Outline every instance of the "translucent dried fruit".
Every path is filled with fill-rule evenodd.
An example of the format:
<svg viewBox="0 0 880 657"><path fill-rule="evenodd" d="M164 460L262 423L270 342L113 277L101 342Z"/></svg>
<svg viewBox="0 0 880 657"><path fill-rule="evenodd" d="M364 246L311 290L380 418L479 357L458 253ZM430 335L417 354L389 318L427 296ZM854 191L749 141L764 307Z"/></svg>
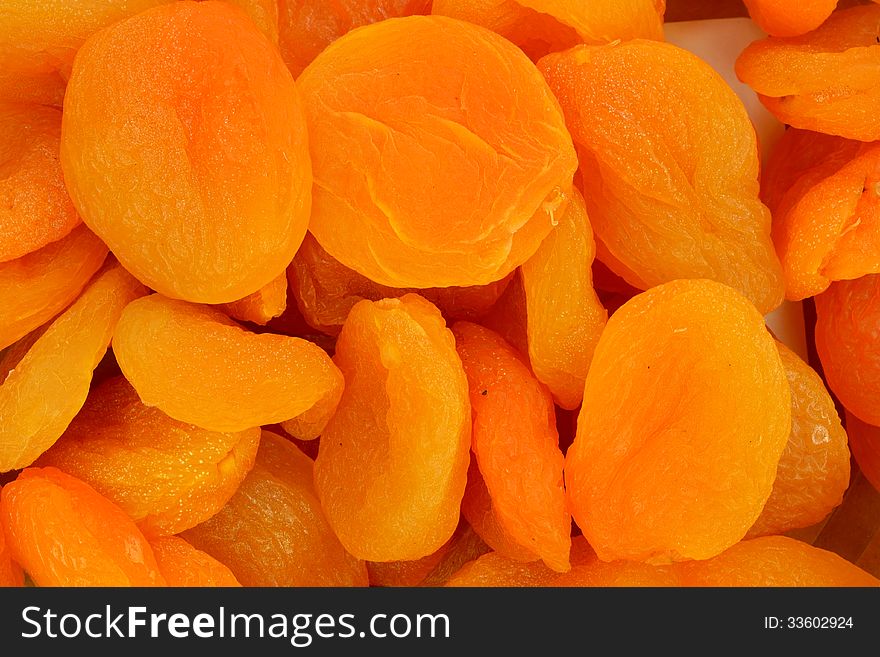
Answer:
<svg viewBox="0 0 880 657"><path fill-rule="evenodd" d="M773 214L773 239L782 262L788 299L799 300L823 292L833 280L854 279L866 274L880 272L880 163L880 146L792 128L786 131L770 158L764 177L762 191Z"/></svg>
<svg viewBox="0 0 880 657"><path fill-rule="evenodd" d="M260 428L253 428L237 433L215 433L173 420L158 409L145 406L129 383L121 376L105 382L92 391L82 409L56 444L38 459L39 466L53 466L86 482L121 508L150 536L175 534L203 522L219 511L234 493L253 465L259 443Z"/></svg>
<svg viewBox="0 0 880 657"><path fill-rule="evenodd" d="M879 580L836 554L784 536L768 536L738 543L713 559L676 564L675 568L684 586L743 587L767 586L786 587L880 587Z"/></svg>
<svg viewBox="0 0 880 657"><path fill-rule="evenodd" d="M548 584L555 587L676 587L681 585L674 565L653 565L641 562L625 561L604 562L597 560L574 567L569 572L557 577Z"/></svg>
<svg viewBox="0 0 880 657"><path fill-rule="evenodd" d="M391 18L428 13L432 0L341 0L330 2L323 0L278 0L281 54L294 76L298 76L309 63L332 42L355 28Z"/></svg>
<svg viewBox="0 0 880 657"><path fill-rule="evenodd" d="M63 2L34 2L30 0L4 0L0 22L0 98L61 106L66 84L76 52L90 35L124 18L170 0L114 0Z"/></svg>
<svg viewBox="0 0 880 657"><path fill-rule="evenodd" d="M277 45L279 41L279 4L278 0L224 0L241 8L272 43Z"/></svg>
<svg viewBox="0 0 880 657"><path fill-rule="evenodd" d="M540 561L525 563L508 558L496 552L490 552L466 564L445 583L445 587L540 587L547 586L560 575Z"/></svg>
<svg viewBox="0 0 880 657"><path fill-rule="evenodd" d="M378 284L343 265L328 254L308 233L287 272L292 292L302 313L312 327L329 335L337 336L352 307L364 299L376 301L386 298L396 298L409 293L416 293L435 304L449 319L473 319L482 315L497 301L507 287L512 275L484 286L415 289L411 288L394 288Z"/></svg>
<svg viewBox="0 0 880 657"><path fill-rule="evenodd" d="M452 335L436 307L414 294L376 302L362 301L351 310L337 342L334 360L345 376L345 388L339 406L322 435L315 470L315 486L331 526L351 554L370 561L415 560L437 551L451 536L459 522L459 509L466 481L471 427L467 383Z"/></svg>
<svg viewBox="0 0 880 657"><path fill-rule="evenodd" d="M791 433L778 465L772 491L757 521L748 532L747 537L778 534L797 528L807 527L820 521L840 504L850 481L850 455L847 443L847 433L842 427L834 403L819 375L804 361L781 343L776 343L791 390L792 418Z"/></svg>
<svg viewBox="0 0 880 657"><path fill-rule="evenodd" d="M492 32L464 22L437 16L416 16L384 21L350 32L323 51L298 79L309 123L314 176L313 207L309 229L324 249L346 266L383 285L418 288L484 285L501 279L533 254L552 227L555 213L560 212L576 166L576 156L557 103L537 69L518 48Z"/></svg>
<svg viewBox="0 0 880 657"><path fill-rule="evenodd" d="M800 35L818 28L832 14L839 0L744 0L750 16L765 32L774 36L787 37Z"/></svg>
<svg viewBox="0 0 880 657"><path fill-rule="evenodd" d="M175 536L153 537L149 541L160 571L168 585L172 587L241 587L240 583L227 567L206 553L193 547L183 539Z"/></svg>
<svg viewBox="0 0 880 657"><path fill-rule="evenodd" d="M535 377L549 388L557 404L566 409L576 409L581 403L587 373L594 349L607 319L607 313L593 289L591 264L595 255L595 244L582 197L575 189L567 209L560 218L559 223L541 245L535 255L521 266L521 276L526 302L529 360Z"/></svg>
<svg viewBox="0 0 880 657"><path fill-rule="evenodd" d="M490 549L468 523L462 520L452 538L440 562L421 582L420 586L441 586L465 564L490 551Z"/></svg>
<svg viewBox="0 0 880 657"><path fill-rule="evenodd" d="M467 484L461 507L461 513L473 529L492 550L507 559L523 563L539 561L541 556L518 540L506 529L494 507L490 493L475 458L471 458L468 474Z"/></svg>
<svg viewBox="0 0 880 657"><path fill-rule="evenodd" d="M135 525L121 509L83 482L54 468L28 468L13 482L4 487L0 496L0 524L11 552L37 586L165 586L149 544Z"/></svg>
<svg viewBox="0 0 880 657"><path fill-rule="evenodd" d="M13 560L12 555L6 544L2 523L2 519L0 519L0 588L11 587L21 587L24 583L24 575L20 566ZM0 487L0 497L2 497L2 487Z"/></svg>
<svg viewBox="0 0 880 657"><path fill-rule="evenodd" d="M171 297L206 303L229 303L253 293L284 272L302 239L308 222L312 181L305 121L295 84L276 49L242 11L223 2L176 2L140 13L93 36L79 51L65 98L61 150L64 174L71 197L83 220L109 247L124 266L152 289Z"/></svg>
<svg viewBox="0 0 880 657"><path fill-rule="evenodd" d="M7 347L53 318L79 296L85 286L102 265L108 253L106 246L84 226L78 226L67 236L36 251L15 260L0 263L0 308L4 309L0 317L0 349Z"/></svg>
<svg viewBox="0 0 880 657"><path fill-rule="evenodd" d="M880 20L880 6L872 4L834 12L818 29L803 35L788 38L770 37L753 43L746 48L736 62L736 73L739 79L754 89L762 103L782 122L795 127L863 141L880 140L880 117L875 110L880 94L880 43L877 39Z"/></svg>
<svg viewBox="0 0 880 657"><path fill-rule="evenodd" d="M606 43L619 39L626 40L638 38L663 40L662 27L666 0L594 0L587 2L572 2L568 0L433 0L432 13L468 21L490 29L518 45L534 60L548 53L563 50L581 43Z"/></svg>
<svg viewBox="0 0 880 657"><path fill-rule="evenodd" d="M517 587L535 587L556 586L555 582L561 577L567 577L552 570L542 562L522 563L504 556L496 552L490 552L463 565L444 585L448 587L479 587L494 586ZM582 565L596 562L596 555L581 535L572 540L570 560L572 565L571 573L577 571Z"/></svg>
<svg viewBox="0 0 880 657"><path fill-rule="evenodd" d="M116 324L126 305L147 291L116 263L99 274L74 304L50 324L32 337L32 343L11 371L3 369L4 378L0 391L0 472L26 467L31 464L60 437L86 400L94 369L104 356Z"/></svg>
<svg viewBox="0 0 880 657"><path fill-rule="evenodd" d="M307 441L316 439L323 433L327 425L337 410L344 388L344 380L340 374L321 398L317 400L312 407L292 419L281 422L281 428L288 434L298 440Z"/></svg>
<svg viewBox="0 0 880 657"><path fill-rule="evenodd" d="M276 434L264 430L255 465L238 490L222 510L206 522L184 533L182 537L197 548L207 553L226 565L243 586L367 586L368 578L365 565L345 551L326 520L313 485L313 462L292 444Z"/></svg>
<svg viewBox="0 0 880 657"><path fill-rule="evenodd" d="M528 361L529 355L527 317L528 313L526 296L520 267L515 273L511 281L499 299L485 315L479 318L479 324L494 331L513 347L524 360Z"/></svg>
<svg viewBox="0 0 880 657"><path fill-rule="evenodd" d="M442 562L453 542L454 535L434 553L416 560L380 562L366 562L371 586L394 587L410 587L417 586Z"/></svg>
<svg viewBox="0 0 880 657"><path fill-rule="evenodd" d="M563 456L558 446L554 405L548 390L534 378L528 367L502 338L490 330L472 323L458 322L453 327L457 349L467 375L473 419L472 449L491 500L492 513L503 532L528 551L541 558L551 569L562 572L569 568L571 518L567 510L562 476Z"/></svg>
<svg viewBox="0 0 880 657"><path fill-rule="evenodd" d="M876 347L877 334L880 329L880 275L869 275L852 281L839 281L831 284L828 290L815 298L817 320L815 330L816 348L821 361L828 386L848 410L864 421L873 424L880 424L880 351Z"/></svg>
<svg viewBox="0 0 880 657"><path fill-rule="evenodd" d="M538 65L561 104L578 152L587 210L597 241L598 257L614 272L639 289L683 278L706 278L725 283L740 291L765 314L779 305L783 297L783 282L779 263L770 238L770 214L758 197L758 153L755 132L743 104L719 74L698 57L676 46L652 41L638 40L601 46L582 46L543 58Z"/></svg>
<svg viewBox="0 0 880 657"><path fill-rule="evenodd" d="M756 521L771 491L778 463L791 429L791 395L779 352L760 315L748 300L731 288L710 280L681 280L658 286L631 299L611 316L596 349L587 380L575 441L567 452L565 468L566 489L573 516L602 561L622 559L657 561L710 558L737 542Z"/></svg>
<svg viewBox="0 0 880 657"><path fill-rule="evenodd" d="M130 304L122 315L113 338L113 348L121 370L147 406L155 406L174 419L217 432L234 432L291 419L308 410L335 388L342 385L342 376L324 350L306 340L268 333L254 334L242 328L217 309L174 300L155 294Z"/></svg>
<svg viewBox="0 0 880 657"><path fill-rule="evenodd" d="M880 427L867 424L851 413L846 412L846 425L850 448L858 466L864 476L876 490L880 491Z"/></svg>
<svg viewBox="0 0 880 657"><path fill-rule="evenodd" d="M67 235L80 221L65 188L59 158L61 123L61 111L55 108L31 105L0 102L0 143L4 144L0 156L0 263L19 258Z"/></svg>
<svg viewBox="0 0 880 657"><path fill-rule="evenodd" d="M233 319L249 322L264 326L272 319L281 316L287 307L287 278L286 273L277 277L259 290L238 301L222 304L220 308Z"/></svg>

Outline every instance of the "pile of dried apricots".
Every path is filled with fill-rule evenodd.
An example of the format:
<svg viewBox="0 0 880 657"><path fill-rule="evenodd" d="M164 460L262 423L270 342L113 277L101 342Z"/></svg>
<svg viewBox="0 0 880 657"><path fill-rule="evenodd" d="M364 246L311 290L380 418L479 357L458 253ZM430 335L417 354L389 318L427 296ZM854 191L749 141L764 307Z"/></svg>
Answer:
<svg viewBox="0 0 880 657"><path fill-rule="evenodd" d="M743 103L721 76L696 55L664 41L665 0L206 0L82 0L62 4L5 0L0 15L0 585L132 586L878 586L877 571L791 536L838 508L851 482L851 453L863 477L880 488L880 76L880 3L746 0L751 17L767 34L740 53L735 71L788 130L765 154ZM815 307L814 359L808 362L773 336L764 318L786 300Z"/></svg>

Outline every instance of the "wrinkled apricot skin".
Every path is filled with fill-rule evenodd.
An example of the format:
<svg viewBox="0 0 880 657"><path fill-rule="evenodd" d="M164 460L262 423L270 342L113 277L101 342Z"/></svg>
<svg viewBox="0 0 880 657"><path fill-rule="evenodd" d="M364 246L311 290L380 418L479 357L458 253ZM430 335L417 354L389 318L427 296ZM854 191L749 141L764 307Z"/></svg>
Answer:
<svg viewBox="0 0 880 657"><path fill-rule="evenodd" d="M866 274L880 272L880 259L877 255L880 244L880 146L791 128L785 133L769 160L763 183L763 193L773 214L773 239L783 265L787 299L798 300L821 293L835 280L854 279Z"/></svg>
<svg viewBox="0 0 880 657"><path fill-rule="evenodd" d="M0 263L19 258L67 235L80 221L65 188L59 160L61 113L57 108L0 102L0 143L4 144L0 156Z"/></svg>
<svg viewBox="0 0 880 657"><path fill-rule="evenodd" d="M573 190L572 198L557 225L541 245L535 255L521 266L521 275L526 301L529 361L536 378L548 387L558 405L569 410L577 408L581 403L586 376L594 349L607 319L607 314L593 289L591 264L595 255L595 244L582 197L577 190Z"/></svg>
<svg viewBox="0 0 880 657"><path fill-rule="evenodd" d="M249 322L263 326L273 319L282 315L287 307L287 278L285 273L274 279L268 284L257 291L240 300L226 304L222 304L220 307L231 319Z"/></svg>
<svg viewBox="0 0 880 657"><path fill-rule="evenodd" d="M368 577L365 565L345 551L328 524L314 489L313 476L313 462L288 441L273 433L264 430L255 465L235 494L221 511L204 523L182 534L182 538L227 566L243 586L368 586Z"/></svg>
<svg viewBox="0 0 880 657"><path fill-rule="evenodd" d="M238 6L247 14L258 28L264 33L271 43L278 45L279 41L279 4L278 0L225 0L225 1Z"/></svg>
<svg viewBox="0 0 880 657"><path fill-rule="evenodd" d="M352 31L325 49L298 78L308 121L314 174L313 211L308 228L326 251L345 266L384 286L420 288L485 285L503 278L532 255L549 232L557 212L561 212L576 166L576 156L556 100L532 63L516 46L484 28L441 16L414 16L387 20Z"/></svg>
<svg viewBox="0 0 880 657"><path fill-rule="evenodd" d="M877 579L838 555L783 536L768 536L738 543L713 559L679 563L675 567L683 586L740 587L772 586L791 587L878 587L880 583Z"/></svg>
<svg viewBox="0 0 880 657"><path fill-rule="evenodd" d="M14 557L37 586L165 586L148 541L124 512L85 483L54 468L30 468L23 471L15 481L5 486L0 497L0 523L5 533L5 539Z"/></svg>
<svg viewBox="0 0 880 657"><path fill-rule="evenodd" d="M493 30L519 46L534 60L548 53L563 50L581 43L607 43L618 39L627 40L638 38L663 40L662 26L666 0L604 0L585 2L572 2L568 0L433 0L432 13L468 21Z"/></svg>
<svg viewBox="0 0 880 657"><path fill-rule="evenodd" d="M880 585L876 578L836 554L784 536L769 536L740 542L715 557L705 560L693 560L658 566L636 562L618 561L607 563L594 561L575 566L571 571L552 580L550 586L606 587L611 586L642 587L678 587L875 587Z"/></svg>
<svg viewBox="0 0 880 657"><path fill-rule="evenodd" d="M862 141L880 140L880 118L875 110L880 94L880 74L877 69L880 58L880 46L877 42L880 6L872 4L834 12L818 29L803 35L787 38L771 37L751 43L736 61L736 73L739 79L756 91L760 100L781 122L798 128L835 135Z"/></svg>
<svg viewBox="0 0 880 657"><path fill-rule="evenodd" d="M467 383L452 335L436 307L413 294L377 302L361 301L351 310L337 342L334 360L345 377L345 388L339 406L322 435L314 472L316 489L331 526L348 552L368 561L415 560L435 552L450 538L459 522L459 509L466 482L471 430Z"/></svg>
<svg viewBox="0 0 880 657"><path fill-rule="evenodd" d="M765 313L777 307L784 297L781 269L770 238L770 214L759 198L759 162L755 131L741 101L718 73L696 56L671 44L641 40L598 46L581 46L543 58L538 65L560 102L578 152L588 215L596 236L599 260L639 290L681 278L708 278L735 287Z"/></svg>
<svg viewBox="0 0 880 657"><path fill-rule="evenodd" d="M53 318L77 298L88 282L101 266L108 253L106 246L82 224L74 229L69 235L34 252L12 261L0 263L0 308L4 309L0 317L0 349L4 349Z"/></svg>
<svg viewBox="0 0 880 657"><path fill-rule="evenodd" d="M523 544L506 529L494 507L490 493L480 471L476 458L472 457L469 466L467 483L461 506L461 513L473 529L490 548L507 559L523 563L539 561L540 555Z"/></svg>
<svg viewBox="0 0 880 657"><path fill-rule="evenodd" d="M145 406L129 383L123 377L115 377L93 389L83 408L59 440L38 461L39 466L54 466L86 482L125 511L138 525L144 533L152 536L175 534L207 520L228 501L253 465L259 443L260 429L254 428L237 433L214 433L173 420L157 409Z"/></svg>
<svg viewBox="0 0 880 657"><path fill-rule="evenodd" d="M355 28L391 18L428 13L432 0L344 0L329 2L322 0L278 0L280 48L282 56L294 76L298 76L311 61L332 42Z"/></svg>
<svg viewBox="0 0 880 657"><path fill-rule="evenodd" d="M566 578L566 574L561 575L539 561L524 563L514 560L497 552L489 552L466 563L443 584L448 587L484 587L491 586L536 587L556 586L555 581ZM582 565L596 563L596 555L582 535L572 539L569 559L572 567L569 573L575 573Z"/></svg>
<svg viewBox="0 0 880 657"><path fill-rule="evenodd" d="M880 427L867 424L848 411L846 417L846 424L850 447L861 472L876 490L880 491Z"/></svg>
<svg viewBox="0 0 880 657"><path fill-rule="evenodd" d="M169 0L97 0L69 2L34 2L30 0L4 0L0 12L0 100L12 100L61 106L65 88L76 52L90 35L111 24Z"/></svg>
<svg viewBox="0 0 880 657"><path fill-rule="evenodd" d="M170 299L154 294L129 305L123 313L113 337L113 348L121 370L147 406L155 406L174 419L212 431L234 432L291 419L308 410L342 384L342 375L321 348L306 340L268 333L254 334L242 328L217 309Z"/></svg>
<svg viewBox="0 0 880 657"><path fill-rule="evenodd" d="M836 7L838 0L744 0L750 16L762 30L773 36L784 37L797 36L816 29L829 17Z"/></svg>
<svg viewBox="0 0 880 657"><path fill-rule="evenodd" d="M161 572L169 587L241 587L240 583L227 567L206 553L196 549L181 538L174 536L150 538L149 542Z"/></svg>
<svg viewBox="0 0 880 657"><path fill-rule="evenodd" d="M224 2L178 2L160 6L118 23L90 38L78 52L65 98L60 156L68 189L81 218L104 241L126 269L151 288L170 297L211 304L234 302L258 290L283 273L305 235L310 209L312 182L305 121L295 84L276 49L241 10Z"/></svg>
<svg viewBox="0 0 880 657"><path fill-rule="evenodd" d="M467 375L473 419L472 450L491 499L492 511L501 530L523 548L539 557L553 570L564 572L569 568L571 518L567 510L562 476L563 456L559 449L553 402L548 389L538 382L511 346L491 330L472 323L458 322L453 327L457 349Z"/></svg>
<svg viewBox="0 0 880 657"><path fill-rule="evenodd" d="M758 519L747 534L748 538L764 535L781 534L792 529L810 526L820 521L839 505L850 482L850 456L847 435L842 426L834 404L820 376L796 354L781 343L776 343L791 391L792 415L791 433L778 465L772 491Z"/></svg>
<svg viewBox="0 0 880 657"><path fill-rule="evenodd" d="M880 275L870 275L851 281L839 281L832 284L828 290L815 298L817 320L815 331L816 347L829 387L848 410L865 422L876 425L880 423L880 352L875 346L880 324Z"/></svg>
<svg viewBox="0 0 880 657"><path fill-rule="evenodd" d="M60 437L86 400L94 370L105 354L117 321L127 303L147 293L143 287L117 264L112 264L97 276L76 302L50 324L27 341L32 343L5 377L0 390L0 472L23 468L31 464Z"/></svg>
<svg viewBox="0 0 880 657"><path fill-rule="evenodd" d="M0 523L0 588L15 587L20 587L24 585L24 575L21 568L12 558L10 551L7 547L1 520ZM0 496L2 496L2 487L0 487Z"/></svg>
<svg viewBox="0 0 880 657"><path fill-rule="evenodd" d="M329 255L311 235L307 235L287 271L291 289L300 310L310 326L329 335L337 336L352 307L364 299L376 301L386 298L396 298L409 293L416 293L435 304L448 319L476 319L488 311L504 292L514 274L484 286L415 289L411 288L395 288L381 285L344 266Z"/></svg>
<svg viewBox="0 0 880 657"><path fill-rule="evenodd" d="M426 576L419 585L423 586L441 586L465 564L490 551L491 550L466 521L462 521L451 539L442 559Z"/></svg>
<svg viewBox="0 0 880 657"><path fill-rule="evenodd" d="M634 297L611 316L596 349L587 380L575 440L567 453L565 467L566 490L572 515L602 561L621 559L658 562L710 558L737 542L756 521L771 491L778 463L791 429L791 394L779 353L760 315L750 302L728 286L709 280L681 280L661 285Z"/></svg>

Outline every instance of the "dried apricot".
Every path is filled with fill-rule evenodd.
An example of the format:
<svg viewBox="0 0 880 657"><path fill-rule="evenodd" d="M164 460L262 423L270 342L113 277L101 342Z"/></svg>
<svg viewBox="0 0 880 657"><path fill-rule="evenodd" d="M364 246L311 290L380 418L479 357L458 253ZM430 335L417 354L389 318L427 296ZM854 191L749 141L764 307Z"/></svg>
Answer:
<svg viewBox="0 0 880 657"><path fill-rule="evenodd" d="M568 0L433 0L432 13L463 20L483 26L503 36L517 45L534 60L548 53L563 50L581 43L606 43L619 39L626 40L638 38L663 40L663 16L666 0L593 0L589 2L572 2Z"/></svg>
<svg viewBox="0 0 880 657"><path fill-rule="evenodd" d="M462 520L458 528L454 534L441 560L427 576L421 581L420 586L441 586L466 563L473 560L490 551L489 547L466 521Z"/></svg>
<svg viewBox="0 0 880 657"><path fill-rule="evenodd" d="M193 547L179 536L164 536L148 539L159 569L168 585L174 587L241 587L240 583L227 567L206 553Z"/></svg>
<svg viewBox="0 0 880 657"><path fill-rule="evenodd" d="M880 427L867 424L851 413L846 412L846 427L851 451L854 458L864 476L876 490L880 491Z"/></svg>
<svg viewBox="0 0 880 657"><path fill-rule="evenodd" d="M69 235L34 252L12 261L0 263L0 308L4 309L0 317L0 349L4 349L53 318L77 298L92 277L102 265L108 253L106 246L82 224L74 229Z"/></svg>
<svg viewBox="0 0 880 657"><path fill-rule="evenodd" d="M254 467L225 507L205 523L183 533L182 538L227 566L243 586L367 586L368 577L365 565L347 552L333 533L322 511L313 483L313 462L292 444L276 434L264 430Z"/></svg>
<svg viewBox="0 0 880 657"><path fill-rule="evenodd" d="M863 141L880 140L880 119L875 110L880 94L878 24L880 20L880 6L872 4L834 12L820 27L804 35L792 37L770 37L754 42L743 51L736 63L736 73L739 79L756 91L761 102L782 122L795 127Z"/></svg>
<svg viewBox="0 0 880 657"><path fill-rule="evenodd" d="M778 464L772 491L758 519L747 534L749 538L762 535L779 534L796 528L807 527L820 521L840 504L850 481L850 458L847 435L842 426L834 404L820 376L796 354L781 343L776 343L791 391L792 424L790 436Z"/></svg>
<svg viewBox="0 0 880 657"><path fill-rule="evenodd" d="M288 271L289 282L300 311L312 327L329 335L338 335L344 321L353 306L363 299L375 301L385 298L396 298L409 293L416 293L435 304L448 319L474 319L484 314L502 295L513 275L484 286L434 288L419 289L411 288L395 288L381 285L346 267L329 255L311 235L307 234Z"/></svg>
<svg viewBox="0 0 880 657"><path fill-rule="evenodd" d="M92 2L34 2L30 0L4 0L0 25L0 99L5 99L56 105L62 104L66 84L76 52L90 35L124 18L170 0L104 0Z"/></svg>
<svg viewBox="0 0 880 657"><path fill-rule="evenodd" d="M599 46L584 45L543 58L538 65L561 104L578 152L587 210L597 241L598 258L631 285L643 289L675 279L706 278L729 284L750 299L765 314L779 305L784 295L781 269L770 238L770 213L758 198L758 153L755 132L743 104L719 74L698 57L676 46L645 39Z"/></svg>
<svg viewBox="0 0 880 657"><path fill-rule="evenodd" d="M750 16L762 30L773 36L784 37L797 36L816 29L830 16L837 6L838 0L744 0Z"/></svg>
<svg viewBox="0 0 880 657"><path fill-rule="evenodd" d="M833 280L854 279L866 274L880 272L880 162L880 146L791 128L787 130L770 158L763 182L764 192L773 215L773 239L782 263L788 299L799 300L823 292Z"/></svg>
<svg viewBox="0 0 880 657"><path fill-rule="evenodd" d="M349 552L368 561L416 560L436 551L450 538L459 522L459 508L465 487L471 428L467 382L453 337L436 307L412 293L397 299L359 302L350 312L337 342L334 360L344 375L345 387L338 409L322 434L315 470L316 489L331 526Z"/></svg>
<svg viewBox="0 0 880 657"><path fill-rule="evenodd" d="M2 518L0 518L0 588L11 587L20 587L24 585L24 577L22 569L13 559L11 553L6 544ZM0 497L2 497L2 487L0 487Z"/></svg>
<svg viewBox="0 0 880 657"><path fill-rule="evenodd" d="M80 221L65 188L59 156L62 111L53 107L0 102L0 143L4 144L0 157L0 262L17 259L67 235Z"/></svg>
<svg viewBox="0 0 880 657"><path fill-rule="evenodd" d="M379 22L348 33L325 49L298 78L309 124L311 153L314 169L313 207L309 229L324 249L342 264L383 285L416 288L484 285L503 278L532 255L550 231L556 212L560 213L576 167L576 155L557 103L537 69L516 46L484 28L441 16L415 16Z"/></svg>
<svg viewBox="0 0 880 657"><path fill-rule="evenodd" d="M371 562L366 563L371 586L394 587L409 587L418 586L441 562L452 545L455 534L434 553L416 560L405 561Z"/></svg>
<svg viewBox="0 0 880 657"><path fill-rule="evenodd" d="M548 390L533 375L511 346L489 329L467 322L458 322L453 327L457 349L467 375L473 419L472 449L491 500L491 511L503 532L525 549L543 560L551 569L562 572L569 568L571 518L566 508L562 471L564 458L558 446L554 405Z"/></svg>
<svg viewBox="0 0 880 657"><path fill-rule="evenodd" d="M536 378L548 387L558 405L569 410L579 407L582 399L585 380L594 349L607 319L607 314L593 288L591 267L595 253L595 244L582 197L575 189L567 209L560 218L558 224L540 246L536 254L521 266L521 276L526 302L529 361Z"/></svg>
<svg viewBox="0 0 880 657"><path fill-rule="evenodd" d="M596 560L589 563L576 566L567 573L558 576L548 584L557 587L680 587L680 580L674 565L653 565L641 562L625 561L604 562Z"/></svg>
<svg viewBox="0 0 880 657"><path fill-rule="evenodd" d="M880 275L874 274L850 281L839 281L832 283L829 289L815 298L816 313L815 340L817 350L828 386L849 411L870 424L880 424L880 351L876 347L877 334L880 329Z"/></svg>
<svg viewBox="0 0 880 657"><path fill-rule="evenodd" d="M123 265L145 284L167 296L205 303L228 303L250 295L284 272L305 234L310 209L311 179L305 120L294 82L276 49L243 12L225 2L177 2L157 7L115 24L90 38L79 50L65 97L60 156L70 196L84 221L110 248Z"/></svg>
<svg viewBox="0 0 880 657"><path fill-rule="evenodd" d="M556 579L567 576L554 571L539 561L524 563L509 558L497 552L489 552L465 564L445 582L444 587L478 587L495 586L516 587L555 586ZM572 567L570 573L577 571L582 565L596 562L596 556L582 535L572 539L570 559Z"/></svg>
<svg viewBox="0 0 880 657"><path fill-rule="evenodd" d="M282 315L287 307L287 290L288 286L286 272L274 279L259 290L237 301L221 305L221 309L232 319L249 322L264 326L271 320Z"/></svg>
<svg viewBox="0 0 880 657"><path fill-rule="evenodd" d="M510 560L525 563L540 561L540 555L525 545L511 534L502 523L493 505L492 498L475 458L471 458L465 492L462 500L461 513L473 529L493 551Z"/></svg>
<svg viewBox="0 0 880 657"><path fill-rule="evenodd" d="M234 493L253 465L259 443L260 429L254 428L236 433L214 433L172 419L159 410L144 405L131 385L121 376L106 381L92 391L82 409L56 444L39 458L38 466L53 466L86 482L125 511L145 533L152 536L175 534L203 522L219 511Z"/></svg>
<svg viewBox="0 0 880 657"><path fill-rule="evenodd" d="M298 76L307 65L332 42L355 28L391 18L428 13L432 0L337 0L333 2L322 0L278 0L280 41L281 54L294 76Z"/></svg>
<svg viewBox="0 0 880 657"><path fill-rule="evenodd" d="M241 8L274 45L279 45L279 0L224 0Z"/></svg>
<svg viewBox="0 0 880 657"><path fill-rule="evenodd" d="M14 482L7 484L0 495L0 523L13 556L37 586L160 586L165 585L149 543L122 510L85 483L54 468L29 468L23 471Z"/></svg>
<svg viewBox="0 0 880 657"><path fill-rule="evenodd" d="M237 325L218 309L170 299L154 294L129 305L123 313L113 337L113 348L121 370L147 406L155 406L174 419L217 432L234 432L291 419L311 408L335 388L342 386L342 376L325 352L314 344L302 339L268 333L254 334Z"/></svg>
<svg viewBox="0 0 880 657"><path fill-rule="evenodd" d="M740 542L710 560L683 562L675 566L683 586L740 587L770 586L795 587L873 587L880 586L879 580L836 554L784 536L768 536Z"/></svg>
<svg viewBox="0 0 880 657"><path fill-rule="evenodd" d="M116 263L107 268L89 285L76 302L49 325L33 336L32 343L11 371L4 368L0 399L0 472L27 467L59 438L85 402L94 370L105 354L115 326L125 306L134 299L146 293L145 289Z"/></svg>
<svg viewBox="0 0 880 657"><path fill-rule="evenodd" d="M542 587L547 586L560 575L540 561L525 563L508 558L496 552L490 552L466 564L445 583L445 587Z"/></svg>
<svg viewBox="0 0 880 657"><path fill-rule="evenodd" d="M575 441L567 452L565 470L567 496L576 522L603 561L620 559L661 561L710 558L740 540L757 519L769 495L791 427L791 394L777 347L752 303L728 286L710 280L680 280L658 286L631 299L612 315L599 341L587 378Z"/></svg>

